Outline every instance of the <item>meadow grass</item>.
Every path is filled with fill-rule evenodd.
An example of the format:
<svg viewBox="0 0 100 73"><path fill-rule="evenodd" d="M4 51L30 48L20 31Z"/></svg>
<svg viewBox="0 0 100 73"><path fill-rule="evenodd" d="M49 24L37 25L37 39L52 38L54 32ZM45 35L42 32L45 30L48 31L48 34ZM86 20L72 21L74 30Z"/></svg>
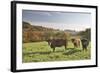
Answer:
<svg viewBox="0 0 100 73"><path fill-rule="evenodd" d="M70 42L69 42L67 47L65 51L65 49L64 46L60 47L56 47L56 49L54 53L52 47L51 49L47 42L43 41L44 42L37 42L27 43L23 43L22 56L23 59L21 60L25 63L32 62L41 62L56 61L62 61L77 60L84 60L92 58L91 57L91 47L89 43L88 50L86 51L84 50L83 52L82 47L78 48L74 48L73 44Z"/></svg>

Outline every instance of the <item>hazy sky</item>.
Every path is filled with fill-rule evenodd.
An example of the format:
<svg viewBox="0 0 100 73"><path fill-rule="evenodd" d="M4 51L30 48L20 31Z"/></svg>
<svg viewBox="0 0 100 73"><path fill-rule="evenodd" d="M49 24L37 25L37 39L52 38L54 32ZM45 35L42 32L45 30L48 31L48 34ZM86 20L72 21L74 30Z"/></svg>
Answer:
<svg viewBox="0 0 100 73"><path fill-rule="evenodd" d="M35 25L47 27L58 29L63 30L69 29L72 30L77 30L78 31L83 30L87 28L90 28L91 26L91 14L89 13L83 13L69 12L55 12L51 11L53 12L47 11L41 11L27 10L23 10L22 13L22 20L30 23L33 25Z"/></svg>

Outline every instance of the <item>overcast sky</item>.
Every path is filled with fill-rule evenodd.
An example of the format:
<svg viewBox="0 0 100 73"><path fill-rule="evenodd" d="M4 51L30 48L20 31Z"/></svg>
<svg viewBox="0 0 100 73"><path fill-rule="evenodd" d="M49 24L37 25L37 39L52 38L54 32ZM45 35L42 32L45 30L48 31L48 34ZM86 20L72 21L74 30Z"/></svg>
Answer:
<svg viewBox="0 0 100 73"><path fill-rule="evenodd" d="M62 30L66 30L67 29L79 31L84 30L87 28L90 28L91 26L91 14L89 13L83 13L69 12L55 12L51 11L53 12L47 11L41 11L27 10L23 10L22 13L22 20L30 23L33 25L41 26L53 28Z"/></svg>

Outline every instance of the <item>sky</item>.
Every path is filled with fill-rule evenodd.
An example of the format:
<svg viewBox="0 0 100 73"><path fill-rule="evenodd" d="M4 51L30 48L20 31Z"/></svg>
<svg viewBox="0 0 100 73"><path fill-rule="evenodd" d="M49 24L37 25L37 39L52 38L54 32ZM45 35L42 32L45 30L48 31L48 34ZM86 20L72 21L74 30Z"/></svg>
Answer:
<svg viewBox="0 0 100 73"><path fill-rule="evenodd" d="M90 13L86 13L74 12L61 12L47 11L42 11L28 10L23 10L22 13L22 21L28 22L32 24L33 25L41 26L46 27L57 29L62 30L72 30L81 31L87 29L85 28L90 28L91 26L91 14Z"/></svg>

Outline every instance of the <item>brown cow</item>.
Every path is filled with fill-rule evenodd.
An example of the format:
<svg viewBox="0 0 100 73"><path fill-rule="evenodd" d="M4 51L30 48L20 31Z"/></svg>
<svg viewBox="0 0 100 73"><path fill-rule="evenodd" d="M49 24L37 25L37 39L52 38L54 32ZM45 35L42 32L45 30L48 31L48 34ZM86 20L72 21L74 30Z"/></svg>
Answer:
<svg viewBox="0 0 100 73"><path fill-rule="evenodd" d="M51 39L53 40L48 40L48 44L49 44L52 49L53 47L53 51L55 51L55 48L58 47L64 46L66 50L67 44L67 40L65 39Z"/></svg>
<svg viewBox="0 0 100 73"><path fill-rule="evenodd" d="M80 39L74 38L72 39L71 40L74 46L74 48L76 48L80 47Z"/></svg>

